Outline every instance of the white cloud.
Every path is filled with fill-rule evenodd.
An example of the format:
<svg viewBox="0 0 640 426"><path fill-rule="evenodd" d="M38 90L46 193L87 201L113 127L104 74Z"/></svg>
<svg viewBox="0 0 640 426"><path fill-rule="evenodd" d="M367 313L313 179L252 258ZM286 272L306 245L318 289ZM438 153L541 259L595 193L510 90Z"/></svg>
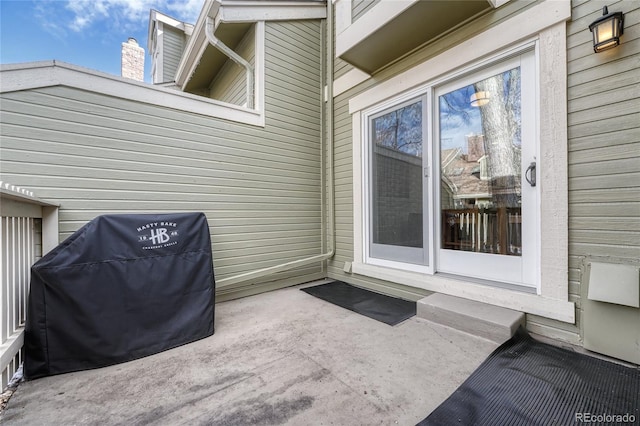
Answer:
<svg viewBox="0 0 640 426"><path fill-rule="evenodd" d="M165 11L159 10L176 18L189 23L195 24L197 18L204 4L204 0L178 0L174 1L167 2L167 10Z"/></svg>
<svg viewBox="0 0 640 426"><path fill-rule="evenodd" d="M67 21L62 23L65 27L75 32L80 32L86 30L96 23L112 22L120 28L140 28L140 24L144 25L148 19L150 9L155 9L186 22L194 24L205 0L75 0L67 0L64 7L70 14Z"/></svg>
<svg viewBox="0 0 640 426"><path fill-rule="evenodd" d="M60 40L64 39L67 33L65 26L58 19L54 19L55 17L50 6L50 3L42 2L36 2L33 11L33 15L38 22L39 22L43 29Z"/></svg>

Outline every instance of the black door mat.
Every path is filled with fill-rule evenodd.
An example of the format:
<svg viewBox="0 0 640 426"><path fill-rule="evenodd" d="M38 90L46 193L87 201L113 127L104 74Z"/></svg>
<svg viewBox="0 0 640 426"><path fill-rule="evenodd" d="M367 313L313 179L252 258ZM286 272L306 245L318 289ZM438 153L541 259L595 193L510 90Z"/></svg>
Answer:
<svg viewBox="0 0 640 426"><path fill-rule="evenodd" d="M589 356L536 341L521 328L514 337L495 350L465 382L446 400L418 425L563 425L586 424L640 424L640 370Z"/></svg>
<svg viewBox="0 0 640 426"><path fill-rule="evenodd" d="M302 288L302 291L326 301L347 309L393 326L415 315L416 313L416 303L384 295L353 286L340 281L333 281L333 282L310 287Z"/></svg>

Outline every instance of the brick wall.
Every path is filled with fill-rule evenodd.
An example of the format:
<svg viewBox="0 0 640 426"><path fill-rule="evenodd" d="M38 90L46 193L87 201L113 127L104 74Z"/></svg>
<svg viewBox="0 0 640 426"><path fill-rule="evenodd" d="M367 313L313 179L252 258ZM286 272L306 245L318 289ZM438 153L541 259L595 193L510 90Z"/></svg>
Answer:
<svg viewBox="0 0 640 426"><path fill-rule="evenodd" d="M144 58L145 52L143 48L138 45L137 41L133 38L129 38L127 42L122 43L121 72L122 77L133 79L139 81L144 81Z"/></svg>

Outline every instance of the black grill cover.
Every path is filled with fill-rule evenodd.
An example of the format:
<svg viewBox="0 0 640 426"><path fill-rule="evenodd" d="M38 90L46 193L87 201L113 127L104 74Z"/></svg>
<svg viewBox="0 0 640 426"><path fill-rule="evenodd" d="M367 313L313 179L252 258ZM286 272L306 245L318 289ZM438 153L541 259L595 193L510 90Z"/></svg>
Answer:
<svg viewBox="0 0 640 426"><path fill-rule="evenodd" d="M201 213L177 213L157 215L104 215L92 220L33 265L25 331L25 352L24 371L26 379L105 366L146 356L212 335L214 331L215 286L209 229L205 215Z"/></svg>

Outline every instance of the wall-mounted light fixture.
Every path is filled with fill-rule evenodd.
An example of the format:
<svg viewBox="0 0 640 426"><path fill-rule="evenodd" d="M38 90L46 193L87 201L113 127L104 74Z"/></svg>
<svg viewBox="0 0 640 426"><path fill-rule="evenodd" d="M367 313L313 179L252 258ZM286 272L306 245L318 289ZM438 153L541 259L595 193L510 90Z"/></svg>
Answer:
<svg viewBox="0 0 640 426"><path fill-rule="evenodd" d="M595 21L590 24L589 28L593 35L594 50L596 53L618 46L620 43L620 37L623 32L623 13L621 12L608 13L608 7L604 6L603 11L603 15Z"/></svg>
<svg viewBox="0 0 640 426"><path fill-rule="evenodd" d="M482 106L486 104L490 101L490 95L488 91L479 91L474 93L473 93L470 98L470 105L474 107L478 107Z"/></svg>

